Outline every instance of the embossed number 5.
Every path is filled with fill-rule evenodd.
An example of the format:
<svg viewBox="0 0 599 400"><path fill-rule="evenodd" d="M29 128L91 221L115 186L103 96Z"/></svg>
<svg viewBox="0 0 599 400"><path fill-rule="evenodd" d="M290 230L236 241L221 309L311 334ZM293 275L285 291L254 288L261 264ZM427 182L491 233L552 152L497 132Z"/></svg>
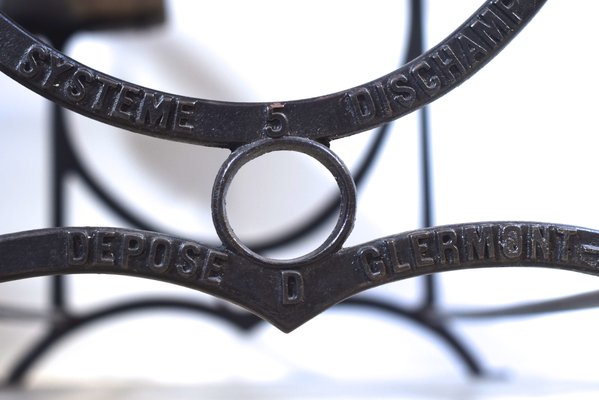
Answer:
<svg viewBox="0 0 599 400"><path fill-rule="evenodd" d="M266 122L263 131L266 135L272 138L276 138L280 137L284 135L288 132L288 120L286 116L282 111L284 107L284 105L280 103L275 103L266 107Z"/></svg>

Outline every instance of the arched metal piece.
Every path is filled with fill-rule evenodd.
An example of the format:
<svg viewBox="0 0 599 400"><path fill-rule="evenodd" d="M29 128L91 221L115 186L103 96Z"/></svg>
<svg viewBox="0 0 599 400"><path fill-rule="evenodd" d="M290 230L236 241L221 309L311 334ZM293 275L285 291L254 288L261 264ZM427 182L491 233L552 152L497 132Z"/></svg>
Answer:
<svg viewBox="0 0 599 400"><path fill-rule="evenodd" d="M146 310L153 310L164 309L181 310L205 314L228 323L241 330L248 331L254 328L261 321L250 314L243 314L223 308L208 306L200 303L179 299L157 298L149 298L125 302L109 306L78 317L69 316L64 322L55 324L52 329L45 334L24 357L17 362L6 380L6 386L13 386L21 384L26 375L37 362L58 342L80 328L105 319L118 315Z"/></svg>
<svg viewBox="0 0 599 400"><path fill-rule="evenodd" d="M0 13L0 70L28 88L65 107L94 119L133 131L165 139L205 145L230 148L268 137L297 136L318 140L331 140L358 133L407 114L433 101L459 85L490 61L531 19L546 0L488 0L467 21L437 46L393 72L373 81L341 92L310 99L261 103L237 103L191 98L162 92L119 80L83 65L41 42L17 26Z"/></svg>
<svg viewBox="0 0 599 400"><path fill-rule="evenodd" d="M453 225L422 229L391 236L341 250L323 260L301 265L280 265L254 261L224 248L212 248L197 242L145 231L110 228L55 228L0 236L0 282L42 275L89 273L103 273L136 276L164 281L199 290L241 305L284 331L289 332L333 305L359 292L390 282L438 272L485 267L542 267L567 270L599 276L599 232L565 225L523 222L497 222Z"/></svg>

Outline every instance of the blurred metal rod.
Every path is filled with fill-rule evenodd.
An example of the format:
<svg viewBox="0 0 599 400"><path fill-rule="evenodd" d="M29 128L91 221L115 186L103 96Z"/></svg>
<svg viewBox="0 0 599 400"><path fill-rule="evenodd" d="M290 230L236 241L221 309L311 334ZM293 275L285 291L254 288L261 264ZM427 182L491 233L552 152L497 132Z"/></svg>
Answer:
<svg viewBox="0 0 599 400"><path fill-rule="evenodd" d="M599 307L599 290L585 293L553 299L507 306L477 310L462 310L438 313L438 316L445 319L467 319L500 318L527 316L550 313L580 310Z"/></svg>

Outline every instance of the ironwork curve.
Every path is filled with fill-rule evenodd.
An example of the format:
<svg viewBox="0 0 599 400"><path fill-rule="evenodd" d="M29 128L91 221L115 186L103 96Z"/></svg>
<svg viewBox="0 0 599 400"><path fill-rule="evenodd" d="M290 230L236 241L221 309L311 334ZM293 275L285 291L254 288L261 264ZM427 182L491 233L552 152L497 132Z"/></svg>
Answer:
<svg viewBox="0 0 599 400"><path fill-rule="evenodd" d="M103 272L147 277L193 287L243 305L287 332L330 306L365 289L400 279L463 268L510 266L545 266L596 275L595 247L599 248L598 233L580 228L551 224L516 222L468 224L424 229L373 241L363 245L339 250L348 231L339 236L336 230L318 252L286 263L259 256L260 246L237 244L222 209L216 212L223 197L215 196L213 211L218 232L225 246L215 246L152 232L112 228L60 228L7 235L0 238L0 247L6 246L9 255L0 272L0 280L65 273ZM545 1L523 0L519 1L489 0L443 42L415 59L422 46L420 1L412 0L412 26L408 64L376 80L342 92L311 99L262 103L232 103L177 96L124 82L84 66L37 40L0 13L0 71L56 103L94 119L140 133L165 139L233 149L232 158L252 147L263 153L292 142L291 150L319 148L324 151L329 140L345 137L396 119L429 103L458 86L486 64L528 23ZM470 372L476 376L484 372L478 361L439 319L424 318L424 309L436 306L434 278L427 279L423 310L397 312L436 332L458 353ZM93 314L71 319L61 334L57 324L11 375L10 383L19 383L39 355L61 336L85 321L96 319ZM67 318L62 277L54 280L53 304ZM341 200L355 204L355 191L349 197L344 191L352 180L346 169L333 171L338 181L343 180ZM382 126L360 171L367 171L387 132ZM342 206L338 226L342 230L353 224L350 205ZM352 298L345 303L387 310L385 305ZM55 131L66 132L61 108L55 107ZM424 205L424 225L432 225L430 192ZM273 295L265 302L248 292L250 285ZM110 195L96 185L96 192L110 205ZM303 227L284 240L291 240L310 230ZM129 213L114 201L111 207L124 216ZM426 112L422 112L422 130L426 145ZM10 258L20 253L23 257L19 268ZM219 191L224 179L215 180L215 194ZM334 295L324 300L314 294L320 292ZM334 214L336 202L322 210ZM133 218L128 221L143 227L144 221ZM60 211L56 211L56 225L62 225ZM429 155L427 146L423 146L425 165ZM54 206L63 207L60 193ZM255 324L256 318L248 314L248 320ZM278 245L277 240L263 247ZM91 176L87 183L94 188ZM141 304L130 308L146 308ZM201 312L214 313L198 307Z"/></svg>

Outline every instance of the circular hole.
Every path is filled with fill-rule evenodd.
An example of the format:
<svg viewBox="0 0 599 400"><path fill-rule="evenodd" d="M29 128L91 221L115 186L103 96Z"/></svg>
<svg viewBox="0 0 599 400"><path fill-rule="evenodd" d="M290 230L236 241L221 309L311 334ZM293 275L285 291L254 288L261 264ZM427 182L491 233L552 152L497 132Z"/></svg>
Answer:
<svg viewBox="0 0 599 400"><path fill-rule="evenodd" d="M235 150L224 163L216 176L212 197L212 211L213 219L217 233L225 246L234 252L253 261L273 265L297 265L311 263L326 256L339 249L353 228L356 211L356 190L352 177L343 163L329 148L322 144L308 139L296 137L287 137L275 140L265 139L250 143ZM264 154L286 150L297 152L309 155L326 167L334 177L339 187L339 214L334 228L327 238L319 247L305 255L297 258L276 259L258 254L245 244L234 231L227 215L226 197L233 179L244 165ZM268 168L269 174L261 174L254 181L253 193L265 191L269 194L269 183L265 181L264 177L269 175L282 177L293 186L298 187L298 181L292 178L306 174L290 175L283 170L276 168ZM263 226L263 222L258 220L257 225ZM308 218L308 226L312 224Z"/></svg>
<svg viewBox="0 0 599 400"><path fill-rule="evenodd" d="M252 244L266 240L275 240L311 220L316 213L321 211L333 198L338 199L340 194L336 181L327 168L309 155L293 151L281 150L268 153L250 161L241 168L232 180L226 195L226 206L229 223L237 236L245 245L251 248ZM311 235L276 252L269 252L262 255L279 259L288 259L298 257L315 249L326 240L335 225L339 213L337 213Z"/></svg>

